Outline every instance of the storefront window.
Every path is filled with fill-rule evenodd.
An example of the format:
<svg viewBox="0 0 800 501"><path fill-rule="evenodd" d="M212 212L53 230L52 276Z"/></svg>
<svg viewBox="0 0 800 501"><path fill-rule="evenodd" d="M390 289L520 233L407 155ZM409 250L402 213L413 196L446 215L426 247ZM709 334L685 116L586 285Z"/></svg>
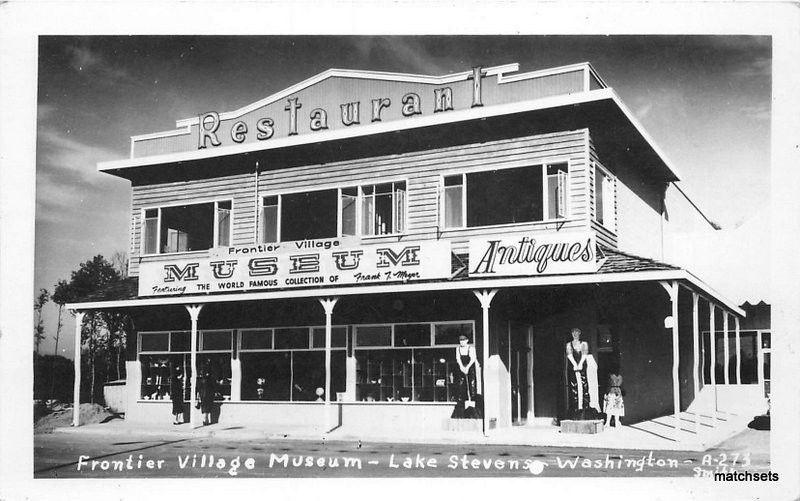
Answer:
<svg viewBox="0 0 800 501"><path fill-rule="evenodd" d="M426 402L444 402L457 400L456 386L458 365L454 357L459 335L464 334L473 339L473 324L469 322L435 323L398 324L381 326L356 326L356 346L354 352L356 360L356 400L362 401L405 402L409 401Z"/></svg>
<svg viewBox="0 0 800 501"><path fill-rule="evenodd" d="M143 254L149 254L183 252L205 250L218 246L226 246L230 244L231 233L232 201L217 201L205 203L181 205L148 209L144 210L144 223L142 228Z"/></svg>
<svg viewBox="0 0 800 501"><path fill-rule="evenodd" d="M179 331L177 332L140 332L139 337L139 343L138 350L141 367L141 377L140 398L146 400L169 400L174 391L184 391L184 398L188 399L189 393L186 383L187 379L191 374L189 347L189 333ZM179 368L187 377L181 379L181 387L176 389L171 388L171 376Z"/></svg>
<svg viewBox="0 0 800 501"><path fill-rule="evenodd" d="M241 395L243 400L284 401L316 401L324 397L317 394L318 390L322 392L325 386L325 372L324 327L304 327L249 330L241 330L240 358L242 371L242 384ZM334 350L331 354L331 378L332 398L337 400L337 393L346 391L346 327L336 326L332 328ZM313 347L309 349L309 333L313 333ZM274 350L269 341L274 337Z"/></svg>

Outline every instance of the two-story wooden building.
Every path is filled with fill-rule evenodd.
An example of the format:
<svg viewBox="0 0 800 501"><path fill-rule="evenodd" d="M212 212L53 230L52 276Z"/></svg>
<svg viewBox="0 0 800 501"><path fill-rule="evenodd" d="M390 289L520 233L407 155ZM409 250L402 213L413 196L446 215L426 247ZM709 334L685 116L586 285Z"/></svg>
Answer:
<svg viewBox="0 0 800 501"><path fill-rule="evenodd" d="M690 405L703 384L698 332L733 328L743 312L687 270L669 264L662 245L670 232L689 227L713 231L712 225L678 187L679 174L616 94L587 63L524 73L514 63L438 76L330 69L276 94L233 111L204 113L177 121L177 129L132 137L130 158L99 164L99 170L131 181L130 277L122 284L68 307L79 312L94 309L118 309L131 315L135 329L128 340L126 420L169 422L169 367L184 366L194 383L198 367L210 363L219 382L219 422L295 424L387 430L439 429L455 406L455 348L462 333L476 344L487 428L564 416L567 396L565 347L573 327L580 328L597 363L600 395L611 371L624 375L626 423L679 412Z"/></svg>

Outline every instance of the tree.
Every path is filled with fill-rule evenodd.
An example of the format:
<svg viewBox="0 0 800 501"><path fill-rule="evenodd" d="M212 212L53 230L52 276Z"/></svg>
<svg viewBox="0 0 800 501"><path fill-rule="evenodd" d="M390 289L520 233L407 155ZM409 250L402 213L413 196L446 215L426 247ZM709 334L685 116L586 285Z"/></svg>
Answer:
<svg viewBox="0 0 800 501"><path fill-rule="evenodd" d="M38 355L39 349L41 343L45 338L44 328L42 316L42 310L44 306L50 299L50 293L45 289L40 289L40 294L34 299L34 310L36 314L36 323L34 327L34 336L35 350Z"/></svg>
<svg viewBox="0 0 800 501"><path fill-rule="evenodd" d="M67 285L73 299L82 299L100 291L114 283L120 281L122 277L118 270L100 254L90 260L80 264L78 270L73 271L70 280ZM94 404L96 395L97 358L99 354L105 355L108 350L110 336L108 326L108 314L94 310L90 310L86 312L81 333L81 344L87 346L90 377L90 401Z"/></svg>
<svg viewBox="0 0 800 501"><path fill-rule="evenodd" d="M53 361L59 356L58 349L60 335L60 331L63 325L62 318L64 304L74 301L75 297L74 290L66 280L60 279L55 286L51 299L58 307L58 312L55 338L54 356ZM50 397L53 398L55 389L55 366L51 365L51 370Z"/></svg>

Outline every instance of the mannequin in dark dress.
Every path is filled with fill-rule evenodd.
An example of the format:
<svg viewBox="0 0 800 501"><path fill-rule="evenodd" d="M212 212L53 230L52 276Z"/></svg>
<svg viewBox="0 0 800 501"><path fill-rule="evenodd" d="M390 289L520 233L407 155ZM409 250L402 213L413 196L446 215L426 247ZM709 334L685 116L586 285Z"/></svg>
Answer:
<svg viewBox="0 0 800 501"><path fill-rule="evenodd" d="M170 380L170 395L172 403L172 413L174 416L174 425L182 424L184 411L183 388L183 379L180 367L173 368Z"/></svg>

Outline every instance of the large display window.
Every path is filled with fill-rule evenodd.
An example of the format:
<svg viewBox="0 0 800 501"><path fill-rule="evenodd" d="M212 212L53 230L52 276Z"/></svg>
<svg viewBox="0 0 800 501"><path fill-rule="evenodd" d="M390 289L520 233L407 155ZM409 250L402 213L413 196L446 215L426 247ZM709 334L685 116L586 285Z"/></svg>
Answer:
<svg viewBox="0 0 800 501"><path fill-rule="evenodd" d="M295 402L324 400L325 376L325 327L290 327L240 330L239 358L241 362L242 379L241 400L282 401ZM332 331L331 378L332 398L337 399L337 393L343 393L346 388L346 356L347 328L342 326L333 326Z"/></svg>
<svg viewBox="0 0 800 501"><path fill-rule="evenodd" d="M169 400L176 391L182 392L185 400L189 398L189 389L186 382L191 375L189 337L189 332L151 332L139 334L139 361L141 365L141 375L140 398L144 400ZM181 388L171 388L171 375L179 368L187 377L181 378Z"/></svg>
<svg viewBox="0 0 800 501"><path fill-rule="evenodd" d="M458 338L462 333L474 341L474 324L470 322L444 322L440 323L412 323L356 326L354 355L356 359L356 401L411 402L452 402L457 400L458 366L455 356L455 348L458 344Z"/></svg>

